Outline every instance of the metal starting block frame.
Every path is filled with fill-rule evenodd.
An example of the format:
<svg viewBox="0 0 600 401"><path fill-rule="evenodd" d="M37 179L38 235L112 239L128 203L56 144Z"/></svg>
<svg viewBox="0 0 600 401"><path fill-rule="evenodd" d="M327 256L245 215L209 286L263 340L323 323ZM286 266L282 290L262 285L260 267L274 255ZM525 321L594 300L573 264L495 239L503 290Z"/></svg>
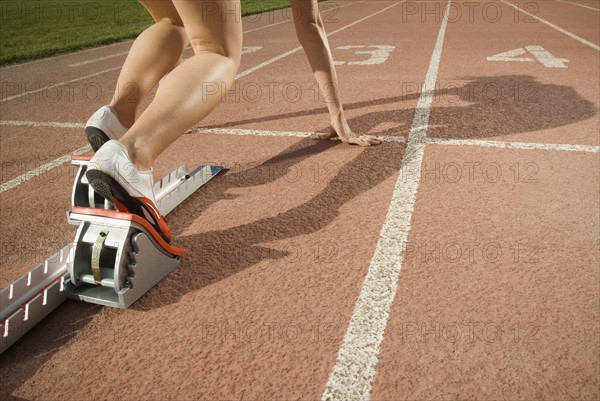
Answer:
<svg viewBox="0 0 600 401"><path fill-rule="evenodd" d="M8 287L0 290L0 355L67 298L113 307L127 308L178 265L186 250L168 245L148 222L138 216L117 212L111 203L94 192L85 176L90 157L73 157L72 164L79 166L72 192L72 211L67 213L68 222L79 226L74 243L69 244ZM154 184L157 206L164 217L194 192L223 170L222 166L201 165L189 173L187 165L183 164Z"/></svg>
<svg viewBox="0 0 600 401"><path fill-rule="evenodd" d="M136 216L107 210L101 216L95 209L76 207L69 214L69 222L79 226L74 247L67 263L70 280L64 282L67 297L92 303L121 308L127 308L177 266L186 251L180 248L175 248L165 243L162 239L148 224L144 225L144 220Z"/></svg>

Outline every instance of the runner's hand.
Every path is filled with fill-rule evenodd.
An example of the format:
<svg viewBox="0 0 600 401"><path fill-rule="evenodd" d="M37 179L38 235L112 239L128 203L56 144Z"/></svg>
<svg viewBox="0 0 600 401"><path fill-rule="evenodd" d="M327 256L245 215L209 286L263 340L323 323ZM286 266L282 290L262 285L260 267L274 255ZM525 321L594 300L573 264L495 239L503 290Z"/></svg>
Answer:
<svg viewBox="0 0 600 401"><path fill-rule="evenodd" d="M374 136L365 134L359 135L352 133L343 137L339 136L336 131L331 128L329 132L327 133L318 134L319 139L328 140L340 140L343 142L353 145L366 146L364 147L381 144L381 140Z"/></svg>

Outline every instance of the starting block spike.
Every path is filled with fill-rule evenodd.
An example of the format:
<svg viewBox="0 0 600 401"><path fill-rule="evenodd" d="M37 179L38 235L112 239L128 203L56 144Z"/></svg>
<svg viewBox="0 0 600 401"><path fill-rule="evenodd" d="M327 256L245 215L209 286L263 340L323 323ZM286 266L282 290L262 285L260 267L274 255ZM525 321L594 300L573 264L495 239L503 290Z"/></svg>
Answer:
<svg viewBox="0 0 600 401"><path fill-rule="evenodd" d="M0 290L0 354L63 302L67 297L97 304L121 308L128 307L177 266L186 250L168 245L156 232L150 224L138 216L117 212L110 202L94 192L85 176L90 156L74 156L71 164L79 165L72 191L72 211L67 213L69 223L78 225L75 244L69 244L7 288ZM154 184L157 206L163 216L167 214L203 185L223 170L222 166L202 165L190 172L184 164Z"/></svg>

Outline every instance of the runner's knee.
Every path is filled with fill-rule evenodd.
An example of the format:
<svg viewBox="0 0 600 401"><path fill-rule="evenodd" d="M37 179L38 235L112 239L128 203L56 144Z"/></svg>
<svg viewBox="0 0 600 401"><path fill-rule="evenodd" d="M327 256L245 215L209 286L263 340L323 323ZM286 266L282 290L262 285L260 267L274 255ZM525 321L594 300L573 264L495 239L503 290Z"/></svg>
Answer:
<svg viewBox="0 0 600 401"><path fill-rule="evenodd" d="M316 1L310 0L291 0L291 5L295 27L297 32L318 30L323 24Z"/></svg>
<svg viewBox="0 0 600 401"><path fill-rule="evenodd" d="M183 23L180 19L178 20L171 18L165 17L156 21L156 23L163 23L172 25L175 27L179 28L183 28L184 27Z"/></svg>
<svg viewBox="0 0 600 401"><path fill-rule="evenodd" d="M138 2L144 6L151 15L156 23L161 22L168 23L177 27L183 27L183 23L174 5L170 2L151 0L138 0Z"/></svg>
<svg viewBox="0 0 600 401"><path fill-rule="evenodd" d="M190 44L193 49L195 54L207 53L207 52L221 55L231 60L236 71L240 64L241 58L241 49L229 50L224 46L220 44L215 41L208 40L204 38L190 38Z"/></svg>
<svg viewBox="0 0 600 401"><path fill-rule="evenodd" d="M296 33L299 39L302 40L304 39L309 40L323 28L323 24L321 18L317 15L305 15L294 19Z"/></svg>

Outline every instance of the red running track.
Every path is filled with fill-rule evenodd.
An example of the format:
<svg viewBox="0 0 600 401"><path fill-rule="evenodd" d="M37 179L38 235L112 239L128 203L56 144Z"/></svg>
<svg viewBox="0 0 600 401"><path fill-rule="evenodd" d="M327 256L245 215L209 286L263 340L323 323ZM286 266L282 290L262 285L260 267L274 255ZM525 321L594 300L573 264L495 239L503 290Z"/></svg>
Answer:
<svg viewBox="0 0 600 401"><path fill-rule="evenodd" d="M600 31L597 1L529 2L530 11L553 26L525 15L502 1L481 3L451 2L447 23L442 23L446 2L327 2L321 4L335 59L350 124L357 131L386 137L383 145L366 149L310 139L309 134L328 128L328 117L301 49L282 57L298 46L292 25L282 10L244 21L246 50L235 92L191 134L183 136L160 158L154 171L158 177L183 162L193 165L209 161L225 165L230 170L199 191L169 216L176 244L191 250L182 265L126 311L68 301L1 356L1 399L285 400L296 399L448 400L453 399L599 399L600 393L599 156L599 53ZM87 145L80 126L99 105L107 102L130 42L126 42L1 69L1 136L2 188L0 194L2 246L1 284L6 286L74 238L74 229L64 222L74 171L62 158ZM361 65L375 45L390 53L382 64ZM489 61L488 57L517 49L530 61ZM566 68L546 67L529 47L547 51Z"/></svg>

